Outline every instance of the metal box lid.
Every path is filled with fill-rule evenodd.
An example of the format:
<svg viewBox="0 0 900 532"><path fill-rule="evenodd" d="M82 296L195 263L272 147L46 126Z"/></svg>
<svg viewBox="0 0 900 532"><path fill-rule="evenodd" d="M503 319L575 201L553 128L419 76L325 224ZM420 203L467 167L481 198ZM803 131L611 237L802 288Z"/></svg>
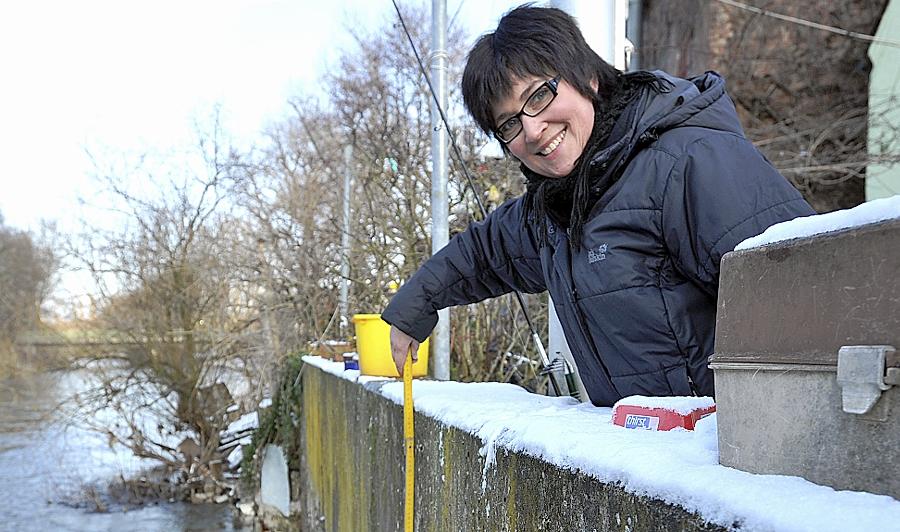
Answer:
<svg viewBox="0 0 900 532"><path fill-rule="evenodd" d="M726 254L722 260L717 315L715 348L711 363L752 363L836 366L839 348L846 345L877 344L900 346L900 220L895 219L832 233L793 240Z"/></svg>

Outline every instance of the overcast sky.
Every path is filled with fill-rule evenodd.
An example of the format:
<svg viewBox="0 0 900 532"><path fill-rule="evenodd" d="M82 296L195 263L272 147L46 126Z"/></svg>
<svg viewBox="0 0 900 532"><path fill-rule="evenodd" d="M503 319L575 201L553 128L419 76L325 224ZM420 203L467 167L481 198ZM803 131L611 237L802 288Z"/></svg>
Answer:
<svg viewBox="0 0 900 532"><path fill-rule="evenodd" d="M345 27L383 23L394 11L390 0L337 0L318 2L307 0L78 0L0 2L0 184L0 211L7 225L36 230L41 220L60 219L64 228L74 220L78 195L90 196L92 166L85 152L136 153L189 145L195 121L207 118L216 104L221 106L225 130L239 141L253 141L268 122L284 116L289 96L308 90L348 43ZM500 14L521 2L482 0L447 0L448 16L458 15L473 37L493 28ZM397 0L401 6L420 0Z"/></svg>

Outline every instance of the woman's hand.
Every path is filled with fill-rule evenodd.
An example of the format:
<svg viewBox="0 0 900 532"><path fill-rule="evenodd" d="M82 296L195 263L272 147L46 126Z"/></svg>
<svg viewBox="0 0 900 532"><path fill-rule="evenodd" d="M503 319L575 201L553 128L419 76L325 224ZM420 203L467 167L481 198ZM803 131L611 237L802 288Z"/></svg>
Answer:
<svg viewBox="0 0 900 532"><path fill-rule="evenodd" d="M394 326L391 326L390 332L391 354L400 376L403 377L403 370L407 355L411 349L413 362L417 361L417 354L419 342Z"/></svg>

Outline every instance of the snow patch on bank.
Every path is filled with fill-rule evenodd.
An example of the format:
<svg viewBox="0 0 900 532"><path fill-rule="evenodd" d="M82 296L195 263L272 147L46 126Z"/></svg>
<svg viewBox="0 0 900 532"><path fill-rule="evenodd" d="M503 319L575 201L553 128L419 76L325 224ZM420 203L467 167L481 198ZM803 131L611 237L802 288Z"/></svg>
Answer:
<svg viewBox="0 0 900 532"><path fill-rule="evenodd" d="M869 201L851 209L839 210L828 213L803 217L779 223L768 228L761 234L744 240L735 247L736 251L758 247L778 242L832 232L893 219L900 218L900 194L891 197Z"/></svg>
<svg viewBox="0 0 900 532"><path fill-rule="evenodd" d="M738 522L743 530L818 531L844 531L895 530L900 520L900 502L890 497L861 492L839 491L792 476L751 474L719 465L715 413L700 420L694 431L678 430L663 432L625 429L611 424L612 409L595 407L567 397L558 398L535 395L516 385L497 383L468 383L415 380L413 387L415 409L443 423L471 433L484 442L480 453L485 459L484 481L499 448L527 454L566 469L580 471L606 483L618 483L630 492L663 500L697 513L709 521L726 527ZM399 404L403 404L403 384L395 379L360 376L356 370L344 371L342 364L307 355L304 361L334 375L363 384L381 381L366 387Z"/></svg>

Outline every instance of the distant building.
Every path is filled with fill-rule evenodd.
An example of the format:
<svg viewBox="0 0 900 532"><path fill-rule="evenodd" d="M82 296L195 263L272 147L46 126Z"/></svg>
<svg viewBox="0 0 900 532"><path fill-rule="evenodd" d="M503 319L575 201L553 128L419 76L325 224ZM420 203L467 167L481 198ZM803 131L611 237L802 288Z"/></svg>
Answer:
<svg viewBox="0 0 900 532"><path fill-rule="evenodd" d="M868 150L870 157L874 162L869 165L866 172L866 200L881 198L900 194L900 47L876 43L870 45L868 52L872 65L869 89L869 135ZM885 10L875 35L877 38L896 42L900 41L900 1L890 1Z"/></svg>

